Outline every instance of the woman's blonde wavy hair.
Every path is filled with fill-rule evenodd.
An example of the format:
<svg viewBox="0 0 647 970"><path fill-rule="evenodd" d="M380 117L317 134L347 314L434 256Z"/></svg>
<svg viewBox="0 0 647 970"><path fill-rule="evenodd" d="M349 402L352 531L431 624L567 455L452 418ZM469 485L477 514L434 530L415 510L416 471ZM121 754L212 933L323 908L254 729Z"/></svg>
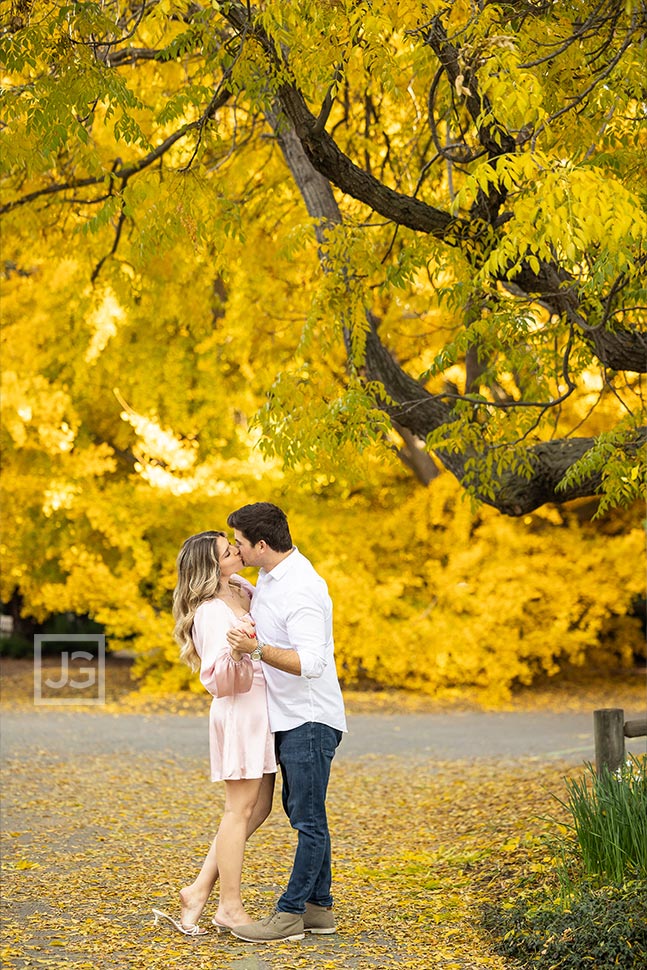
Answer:
<svg viewBox="0 0 647 970"><path fill-rule="evenodd" d="M180 648L180 659L196 671L201 664L192 636L192 629L196 611L201 604L214 598L220 590L221 574L216 541L218 537L227 537L223 531L206 531L187 538L183 544L177 558L178 580L174 591L172 612L175 622L173 635Z"/></svg>

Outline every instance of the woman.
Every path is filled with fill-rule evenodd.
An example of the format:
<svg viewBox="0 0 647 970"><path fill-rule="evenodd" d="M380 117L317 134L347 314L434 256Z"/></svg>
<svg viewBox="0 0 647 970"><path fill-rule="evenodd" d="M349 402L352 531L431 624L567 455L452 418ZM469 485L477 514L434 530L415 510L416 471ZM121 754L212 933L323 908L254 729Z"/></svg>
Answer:
<svg viewBox="0 0 647 970"><path fill-rule="evenodd" d="M220 931L250 922L242 902L240 885L245 842L271 812L276 766L273 737L269 729L265 685L261 663L231 649L226 638L227 631L234 626L247 626L253 586L235 573L243 565L239 553L222 532L208 531L192 536L184 542L177 560L178 578L173 600L174 636L180 647L180 658L194 669L200 669L200 681L213 696L209 724L211 780L225 782L225 810L218 830L195 882L180 891L181 913L179 921L155 909L155 923L163 917L185 935L201 935L207 931L199 928L198 922L216 879L220 878L219 904L213 923Z"/></svg>

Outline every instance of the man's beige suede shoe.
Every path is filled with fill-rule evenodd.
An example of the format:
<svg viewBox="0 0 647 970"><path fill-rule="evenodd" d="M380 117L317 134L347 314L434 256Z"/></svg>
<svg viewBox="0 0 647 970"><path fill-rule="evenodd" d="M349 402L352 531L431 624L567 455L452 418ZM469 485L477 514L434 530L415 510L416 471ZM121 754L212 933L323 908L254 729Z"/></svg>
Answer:
<svg viewBox="0 0 647 970"><path fill-rule="evenodd" d="M336 921L332 909L319 906L310 903L306 903L306 910L303 916L303 923L305 932L322 935L327 934L331 934L336 932Z"/></svg>
<svg viewBox="0 0 647 970"><path fill-rule="evenodd" d="M269 916L249 924L233 927L231 931L235 937L246 942L255 943L264 943L294 941L305 938L303 917L299 914L277 911Z"/></svg>

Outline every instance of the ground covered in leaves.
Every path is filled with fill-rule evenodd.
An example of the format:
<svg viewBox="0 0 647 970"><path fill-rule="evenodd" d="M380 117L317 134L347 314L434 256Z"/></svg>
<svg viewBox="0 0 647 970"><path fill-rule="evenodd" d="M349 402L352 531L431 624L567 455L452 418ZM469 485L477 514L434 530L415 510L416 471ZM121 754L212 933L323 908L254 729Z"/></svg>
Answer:
<svg viewBox="0 0 647 970"><path fill-rule="evenodd" d="M336 937L307 938L301 943L258 948L212 933L200 940L182 938L164 926L153 928L150 912L152 905L176 913L176 889L196 873L223 805L221 786L207 783L204 765L189 756L183 763L143 758L115 756L87 757L81 763L51 762L45 754L6 767L4 783L4 893L7 913L3 965L8 967L141 968L300 968L445 970L503 966L479 932L479 905L496 882L498 891L520 869L546 866L545 849L537 839L537 817L553 809L548 790L560 791L562 770L554 766L543 771L516 766L405 763L387 758L335 765L328 805L335 846L335 881L340 932ZM294 839L277 800L272 817L250 844L246 863L244 896L251 912L265 916L286 882Z"/></svg>
<svg viewBox="0 0 647 970"><path fill-rule="evenodd" d="M79 970L328 970L503 970L507 965L481 927L482 905L515 894L520 883L553 878L550 844L544 837L554 827L547 817L561 815L553 794L564 795L563 777L580 764L437 762L415 759L369 757L335 763L328 803L333 838L338 935L267 947L251 945L214 933L200 939L183 938L165 926L152 927L151 907L177 912L176 890L195 876L224 807L222 786L208 783L206 763L188 751L182 760L151 754L137 756L88 754L82 758L54 758L44 749L3 765L3 891L5 920L2 965L16 969L51 967ZM273 814L249 845L244 874L244 896L249 912L259 916L267 914L286 883L295 841L276 796ZM5 679L3 696L12 708L20 707L20 679L14 666L14 681ZM109 697L117 712L124 699ZM215 903L208 908L203 926L215 909ZM128 718L128 700L119 715Z"/></svg>

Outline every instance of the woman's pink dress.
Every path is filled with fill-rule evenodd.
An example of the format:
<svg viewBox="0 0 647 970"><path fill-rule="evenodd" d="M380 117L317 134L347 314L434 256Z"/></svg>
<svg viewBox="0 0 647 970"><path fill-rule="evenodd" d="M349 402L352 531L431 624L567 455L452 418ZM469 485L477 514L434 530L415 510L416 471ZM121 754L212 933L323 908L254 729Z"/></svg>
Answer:
<svg viewBox="0 0 647 970"><path fill-rule="evenodd" d="M265 682L260 661L254 661L246 654L239 662L232 659L226 636L227 631L242 621L222 600L213 599L200 605L194 617L193 640L201 660L200 678L203 685L213 696L210 712L209 726L211 781L259 778L265 773L277 772L274 749L274 738L269 728ZM240 577L235 577L252 598L253 586Z"/></svg>

